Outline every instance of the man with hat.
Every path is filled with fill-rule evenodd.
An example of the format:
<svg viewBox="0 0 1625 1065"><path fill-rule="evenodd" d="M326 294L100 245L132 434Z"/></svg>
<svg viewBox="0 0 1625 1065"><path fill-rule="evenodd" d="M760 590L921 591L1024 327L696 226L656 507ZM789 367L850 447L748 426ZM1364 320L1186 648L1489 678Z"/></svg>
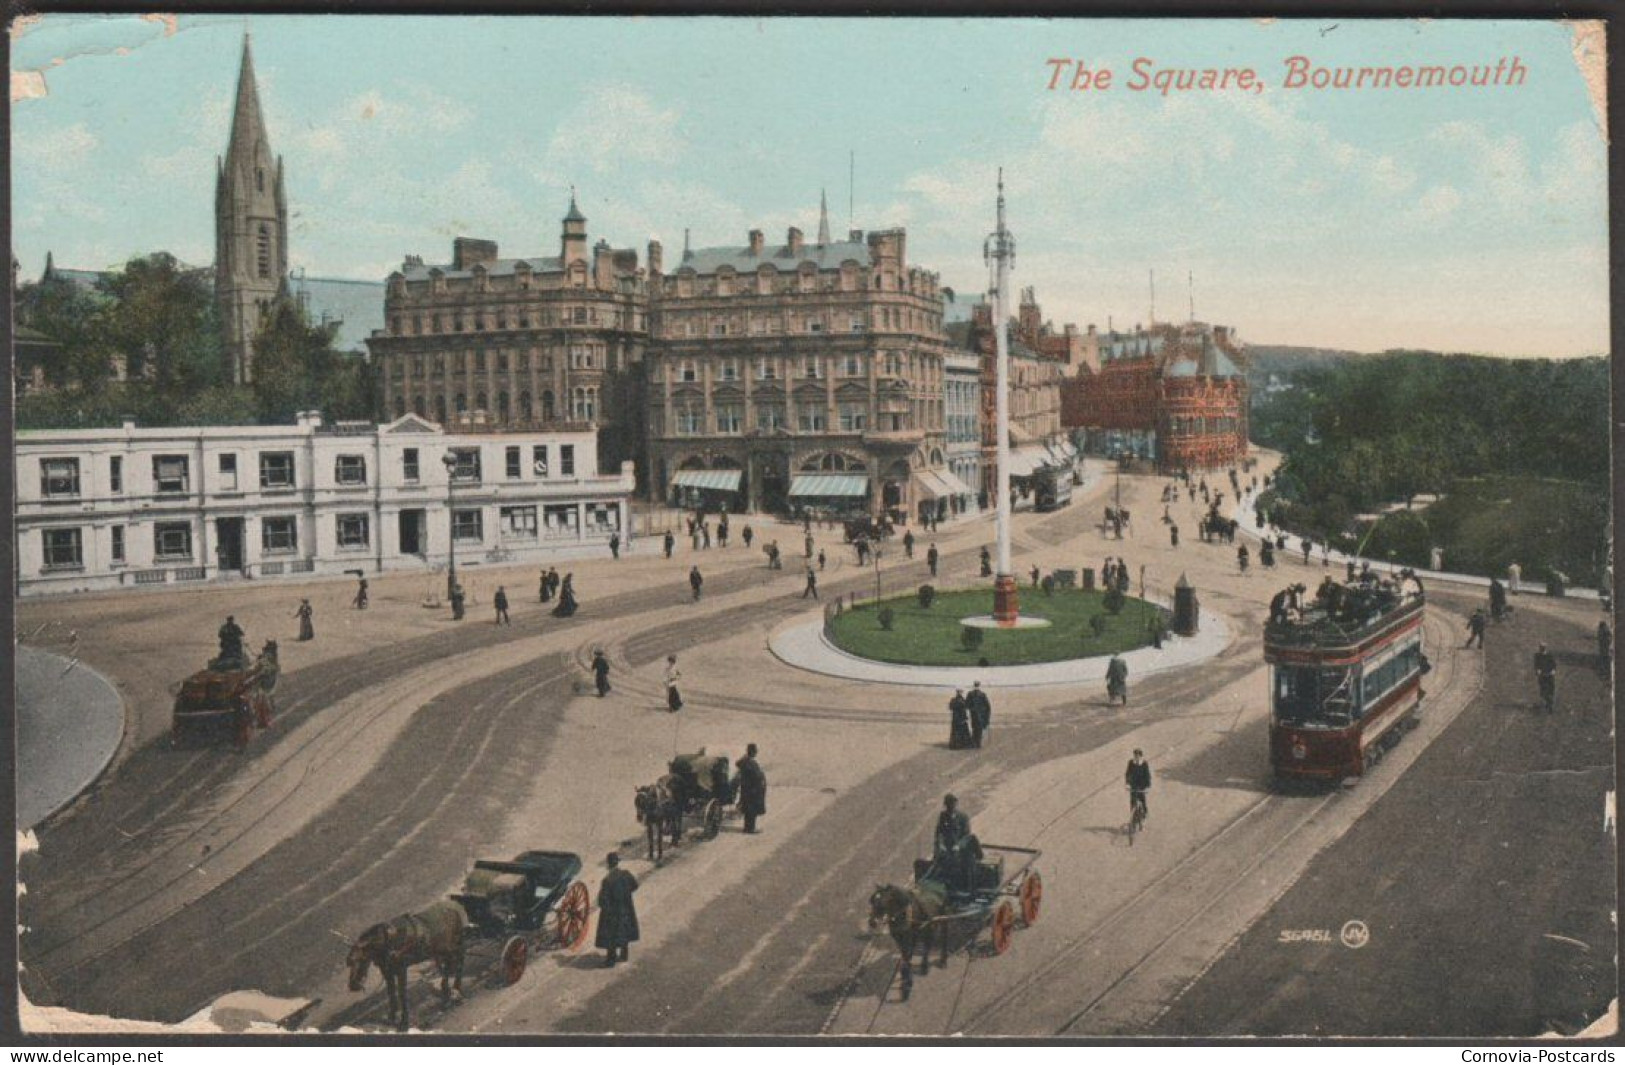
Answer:
<svg viewBox="0 0 1625 1065"><path fill-rule="evenodd" d="M601 881L598 902L600 912L595 945L607 951L606 966L611 968L619 961L629 961L629 943L639 939L639 928L633 896L639 885L633 874L619 868L619 855L612 851L605 858L609 871Z"/></svg>
<svg viewBox="0 0 1625 1065"><path fill-rule="evenodd" d="M755 743L749 743L745 756L736 762L739 808L744 818L744 832L751 835L756 832L756 819L766 813L765 801L767 786L765 774L757 760L758 748Z"/></svg>

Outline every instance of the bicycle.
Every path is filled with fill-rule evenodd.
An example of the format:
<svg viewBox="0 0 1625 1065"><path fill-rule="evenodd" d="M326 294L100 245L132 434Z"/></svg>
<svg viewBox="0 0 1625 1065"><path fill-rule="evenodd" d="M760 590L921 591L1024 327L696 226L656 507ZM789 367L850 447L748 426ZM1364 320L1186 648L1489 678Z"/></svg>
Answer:
<svg viewBox="0 0 1625 1065"><path fill-rule="evenodd" d="M1130 847L1133 846L1135 836L1142 831L1147 815L1145 792L1130 788L1131 800L1131 816L1126 831Z"/></svg>

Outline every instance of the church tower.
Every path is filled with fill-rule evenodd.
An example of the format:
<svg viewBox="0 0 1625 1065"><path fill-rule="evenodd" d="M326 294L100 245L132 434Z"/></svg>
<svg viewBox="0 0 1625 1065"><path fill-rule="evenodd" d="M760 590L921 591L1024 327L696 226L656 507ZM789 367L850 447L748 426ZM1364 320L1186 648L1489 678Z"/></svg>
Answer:
<svg viewBox="0 0 1625 1065"><path fill-rule="evenodd" d="M258 99L250 41L245 35L229 144L223 162L217 156L215 287L224 344L234 383L245 384L253 379L253 343L264 316L282 292L287 274L287 214L282 159L272 154Z"/></svg>

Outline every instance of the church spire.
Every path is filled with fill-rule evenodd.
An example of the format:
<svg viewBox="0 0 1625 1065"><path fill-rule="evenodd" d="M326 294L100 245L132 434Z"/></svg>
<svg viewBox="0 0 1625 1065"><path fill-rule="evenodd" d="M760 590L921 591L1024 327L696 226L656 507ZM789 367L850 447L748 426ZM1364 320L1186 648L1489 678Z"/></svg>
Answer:
<svg viewBox="0 0 1625 1065"><path fill-rule="evenodd" d="M827 209L827 197L825 191L821 189L820 206L820 218L817 241L820 246L828 245L831 241Z"/></svg>
<svg viewBox="0 0 1625 1065"><path fill-rule="evenodd" d="M251 160L258 141L267 140L257 89L250 37L245 34L235 103L226 160L227 167L247 156Z"/></svg>

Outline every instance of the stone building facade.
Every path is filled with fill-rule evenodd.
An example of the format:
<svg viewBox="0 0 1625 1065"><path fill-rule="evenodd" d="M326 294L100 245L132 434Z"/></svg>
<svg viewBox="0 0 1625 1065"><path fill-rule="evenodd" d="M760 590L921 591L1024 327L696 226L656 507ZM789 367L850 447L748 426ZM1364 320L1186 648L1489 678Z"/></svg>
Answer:
<svg viewBox="0 0 1625 1065"><path fill-rule="evenodd" d="M1083 432L1087 448L1097 453L1151 459L1164 471L1226 467L1240 461L1248 453L1248 391L1245 348L1229 327L1191 321L1183 324L1158 323L1126 333L1089 331L1083 340L1099 368L1066 380L1063 396L1065 425Z"/></svg>
<svg viewBox="0 0 1625 1065"><path fill-rule="evenodd" d="M905 231L850 232L845 240L831 240L826 215L815 242L790 227L782 244L769 245L760 229L751 231L744 245L688 249L668 271L657 245L649 249L650 337L647 362L650 496L688 502L691 490L707 493L704 502L732 509L919 514L924 506L940 507L957 491L948 472L945 437L943 304L937 275L907 262Z"/></svg>
<svg viewBox="0 0 1625 1065"><path fill-rule="evenodd" d="M982 359L978 356L965 350L950 350L945 359L945 398L947 457L950 473L965 489L950 500L950 513L972 512L979 506L978 493L983 482L982 465L983 432L981 428L982 406Z"/></svg>
<svg viewBox="0 0 1625 1065"><path fill-rule="evenodd" d="M556 256L501 257L495 241L456 237L450 263L430 264L411 256L386 280L384 326L366 341L379 370L385 417L400 417L411 413L449 427L483 425L512 429L597 427L600 435L600 457L607 471L630 459L643 471L642 437L644 351L648 335L648 291L636 250L612 249L604 240L589 248L586 220L571 197Z"/></svg>

